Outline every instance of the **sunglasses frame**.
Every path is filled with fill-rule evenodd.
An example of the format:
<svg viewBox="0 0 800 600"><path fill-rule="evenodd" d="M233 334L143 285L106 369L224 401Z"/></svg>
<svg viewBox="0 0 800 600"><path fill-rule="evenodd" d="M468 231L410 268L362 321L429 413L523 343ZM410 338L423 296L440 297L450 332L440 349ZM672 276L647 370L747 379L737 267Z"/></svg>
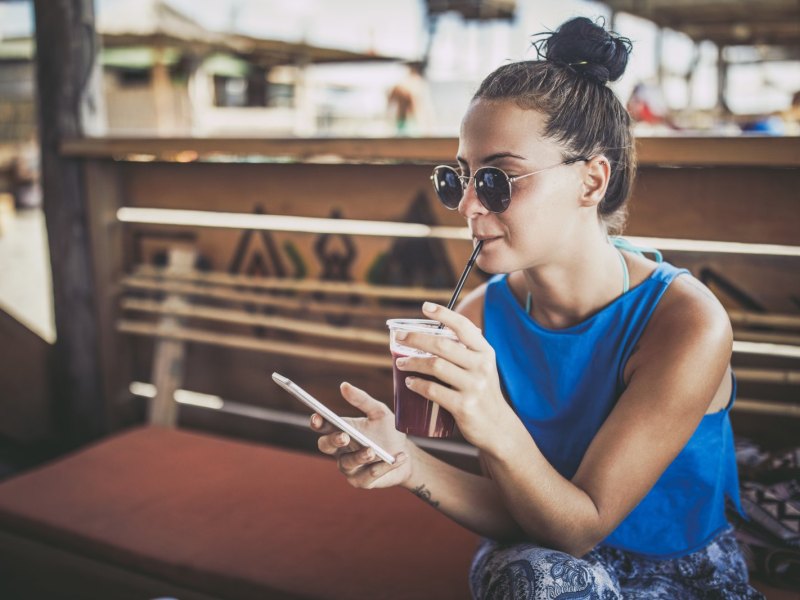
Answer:
<svg viewBox="0 0 800 600"><path fill-rule="evenodd" d="M510 206L512 191L512 184L521 179L561 166L573 164L577 162L586 162L590 158L580 157L571 158L556 164L522 175L511 177L500 168L491 166L479 167L472 176L468 176L460 175L454 167L447 165L439 165L434 168L433 173L430 177L434 187L437 197L443 206L449 210L456 210L459 206L449 207L442 199L436 185L436 178L435 174L438 169L448 169L454 172L460 183L462 189L461 196L462 200L471 180L476 181L474 183L476 194L482 206L490 212L498 214L504 212ZM508 204L500 210L496 210L490 207L481 195L479 186L477 179L480 172L489 169L500 172L506 179L508 186Z"/></svg>

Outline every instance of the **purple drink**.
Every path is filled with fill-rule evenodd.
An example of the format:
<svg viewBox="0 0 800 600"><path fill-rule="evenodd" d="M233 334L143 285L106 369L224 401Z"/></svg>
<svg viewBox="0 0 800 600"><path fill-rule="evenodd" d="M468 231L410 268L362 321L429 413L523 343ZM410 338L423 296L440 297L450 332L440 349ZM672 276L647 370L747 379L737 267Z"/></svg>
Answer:
<svg viewBox="0 0 800 600"><path fill-rule="evenodd" d="M411 435L427 437L447 438L453 435L455 424L453 416L444 409L408 388L405 383L405 377L413 376L432 381L438 381L434 378L420 373L398 370L394 362L397 358L412 356L428 356L427 354L401 344L394 336L398 331L419 332L432 335L442 335L456 340L452 331L445 329L438 329L439 322L420 319L394 319L387 322L390 329L390 347L393 359L394 399L394 407L397 430Z"/></svg>

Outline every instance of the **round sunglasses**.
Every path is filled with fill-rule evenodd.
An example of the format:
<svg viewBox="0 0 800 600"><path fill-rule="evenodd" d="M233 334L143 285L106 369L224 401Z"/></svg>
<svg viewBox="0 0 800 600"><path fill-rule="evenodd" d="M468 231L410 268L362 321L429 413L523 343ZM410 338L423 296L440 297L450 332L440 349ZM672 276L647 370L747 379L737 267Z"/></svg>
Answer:
<svg viewBox="0 0 800 600"><path fill-rule="evenodd" d="M475 191L479 200L484 207L491 212L498 213L504 212L510 204L511 200L512 183L524 178L558 167L588 160L584 157L575 157L536 171L515 177L510 177L502 170L496 167L482 167L476 170L472 177L460 175L456 169L450 166L442 165L435 167L431 176L433 186L439 199L446 208L453 210L457 208L470 181L474 180Z"/></svg>

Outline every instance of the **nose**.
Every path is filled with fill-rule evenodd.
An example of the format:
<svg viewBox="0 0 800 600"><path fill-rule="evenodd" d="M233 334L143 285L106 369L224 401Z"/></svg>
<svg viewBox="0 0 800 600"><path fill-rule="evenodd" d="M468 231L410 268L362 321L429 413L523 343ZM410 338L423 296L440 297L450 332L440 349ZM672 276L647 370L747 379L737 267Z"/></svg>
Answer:
<svg viewBox="0 0 800 600"><path fill-rule="evenodd" d="M468 220L477 216L486 214L489 212L483 205L478 198L474 179L470 179L465 189L457 209L460 215Z"/></svg>

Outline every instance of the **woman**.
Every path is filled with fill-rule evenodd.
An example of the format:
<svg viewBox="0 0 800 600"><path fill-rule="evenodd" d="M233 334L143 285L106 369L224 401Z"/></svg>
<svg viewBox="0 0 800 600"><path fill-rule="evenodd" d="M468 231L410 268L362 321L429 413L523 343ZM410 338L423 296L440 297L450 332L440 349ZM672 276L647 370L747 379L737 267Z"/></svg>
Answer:
<svg viewBox="0 0 800 600"><path fill-rule="evenodd" d="M504 65L483 80L462 122L458 155L460 173L439 166L432 177L440 200L464 216L475 241L484 240L478 263L484 271L498 275L466 297L456 312L426 302L423 313L454 330L462 344L409 333L404 343L435 355L398 360L398 368L433 375L446 385L409 377L406 385L452 413L463 436L479 450L484 476L465 473L431 457L394 429L390 409L357 388L343 383L342 395L366 416L353 422L399 458L392 467L311 416L321 451L338 456L339 467L353 486L369 488L403 485L452 519L485 537L471 566L470 581L475 598L759 598L747 584L747 571L724 513L726 497L738 508L738 485L728 413L736 390L729 364L733 336L725 310L705 287L683 270L652 261L611 235L620 230L636 164L628 114L606 84L623 74L631 44L584 18L573 19L536 45L541 59Z"/></svg>

